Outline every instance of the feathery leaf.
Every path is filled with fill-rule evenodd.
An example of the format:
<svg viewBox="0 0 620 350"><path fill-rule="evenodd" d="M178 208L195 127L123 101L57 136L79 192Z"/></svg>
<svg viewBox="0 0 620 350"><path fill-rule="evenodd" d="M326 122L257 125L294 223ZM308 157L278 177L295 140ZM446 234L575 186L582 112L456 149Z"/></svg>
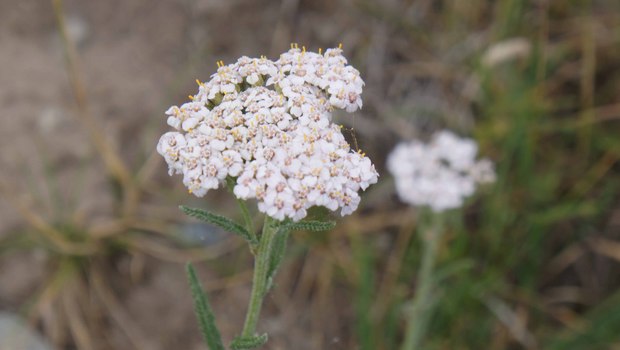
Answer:
<svg viewBox="0 0 620 350"><path fill-rule="evenodd" d="M254 349L263 345L267 342L268 336L266 333L259 336L247 337L237 337L232 341L230 345L231 349L236 350Z"/></svg>
<svg viewBox="0 0 620 350"><path fill-rule="evenodd" d="M195 311L202 334L210 350L225 350L222 342L220 333L215 323L215 318L212 310L208 302L208 298L201 285L198 279L195 271L192 265L189 262L186 266L186 270L190 285L192 296L194 300Z"/></svg>
<svg viewBox="0 0 620 350"><path fill-rule="evenodd" d="M325 231L333 229L336 225L335 221L326 221L328 222L318 221L309 220L307 221L293 222L283 225L289 231Z"/></svg>
<svg viewBox="0 0 620 350"><path fill-rule="evenodd" d="M196 208L192 208L184 206L179 206L180 209L187 215L212 224L216 225L229 232L234 233L242 237L250 243L250 244L255 245L257 244L256 238L251 235L243 226L223 216L218 215L202 209Z"/></svg>
<svg viewBox="0 0 620 350"><path fill-rule="evenodd" d="M290 230L288 230L284 225L279 228L277 235L274 238L271 249L272 253L271 253L267 275L267 286L265 290L265 294L272 287L273 281L278 268L282 261L285 255L287 244L288 239Z"/></svg>

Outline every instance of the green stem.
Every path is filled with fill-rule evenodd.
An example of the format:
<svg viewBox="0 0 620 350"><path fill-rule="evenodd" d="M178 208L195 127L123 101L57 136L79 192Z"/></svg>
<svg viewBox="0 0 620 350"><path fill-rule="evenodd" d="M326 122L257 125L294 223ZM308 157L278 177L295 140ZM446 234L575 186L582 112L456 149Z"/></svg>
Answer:
<svg viewBox="0 0 620 350"><path fill-rule="evenodd" d="M434 280L433 275L439 244L444 230L441 220L441 214L431 214L432 218L432 223L430 229L425 230L423 240L422 262L419 271L418 283L410 312L408 316L408 322L405 340L401 349L404 350L419 350L430 316L430 309L434 301L433 291L434 287Z"/></svg>
<svg viewBox="0 0 620 350"><path fill-rule="evenodd" d="M253 280L253 284L247 313L241 337L251 337L255 335L257 325L262 305L263 300L267 292L268 284L267 280L268 276L269 266L273 249L273 243L278 231L278 221L266 216L257 250L255 256L255 262Z"/></svg>
<svg viewBox="0 0 620 350"><path fill-rule="evenodd" d="M252 218L250 214L245 200L235 197L238 205L241 211L244 221L246 230L255 238L255 232ZM231 177L227 177L226 181L228 189L233 194L235 184L235 180ZM252 247L252 253L254 253L254 247Z"/></svg>
<svg viewBox="0 0 620 350"><path fill-rule="evenodd" d="M236 197L237 202L242 213L242 214L245 224L247 230L251 235L255 236L255 233L252 219L248 209L245 201L241 199L237 198Z"/></svg>

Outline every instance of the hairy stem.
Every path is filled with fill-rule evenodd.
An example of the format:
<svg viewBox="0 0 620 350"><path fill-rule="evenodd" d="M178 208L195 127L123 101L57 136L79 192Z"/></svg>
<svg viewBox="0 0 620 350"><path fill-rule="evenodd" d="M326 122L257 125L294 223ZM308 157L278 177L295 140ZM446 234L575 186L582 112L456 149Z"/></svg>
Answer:
<svg viewBox="0 0 620 350"><path fill-rule="evenodd" d="M266 216L257 250L255 256L255 262L253 279L253 283L250 300L241 337L251 337L255 335L258 321L264 297L266 295L268 287L268 281L267 281L270 262L273 250L273 243L278 231L278 223L276 220Z"/></svg>

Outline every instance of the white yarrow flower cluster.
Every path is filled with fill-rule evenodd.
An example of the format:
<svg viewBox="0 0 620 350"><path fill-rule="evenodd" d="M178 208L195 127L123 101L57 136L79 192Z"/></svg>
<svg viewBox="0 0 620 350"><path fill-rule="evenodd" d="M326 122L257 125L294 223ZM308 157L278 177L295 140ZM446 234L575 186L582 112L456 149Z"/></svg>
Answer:
<svg viewBox="0 0 620 350"><path fill-rule="evenodd" d="M387 165L389 170L395 178L397 193L404 202L416 206L429 206L433 211L437 212L460 207L465 198L473 194L477 184L492 182L496 180L493 165L488 159L476 160L478 148L475 141L459 137L452 132L444 130L434 135L428 144L415 141L399 144L389 155Z"/></svg>
<svg viewBox="0 0 620 350"><path fill-rule="evenodd" d="M301 51L296 45L274 62L262 57L258 59L242 57L235 63L228 65L218 62L219 68L208 83L199 83L199 92L181 107L173 106L167 112L169 125L177 130L163 134L156 149L166 159L170 174L183 174L183 184L196 196L202 197L211 189L217 189L229 177L236 179L233 193L239 199L256 198L260 211L279 220L289 218L296 221L304 217L311 206L324 206L335 212L340 207L342 215L353 213L360 201L358 192L377 182L378 175L371 161L360 152L352 152L339 127L331 122L333 108L339 108L351 112L362 107L361 92L364 84L357 70L348 64L340 49L329 49L324 54Z"/></svg>

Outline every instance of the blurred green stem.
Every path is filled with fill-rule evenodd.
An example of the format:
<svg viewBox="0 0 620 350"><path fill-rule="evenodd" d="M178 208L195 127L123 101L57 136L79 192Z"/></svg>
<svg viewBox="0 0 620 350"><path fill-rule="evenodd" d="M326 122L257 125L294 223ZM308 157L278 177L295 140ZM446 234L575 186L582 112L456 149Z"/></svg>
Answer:
<svg viewBox="0 0 620 350"><path fill-rule="evenodd" d="M430 318L430 313L432 306L436 300L434 300L433 292L435 281L433 274L439 245L444 231L442 214L430 213L430 225L422 231L423 237L422 260L418 276L416 291L407 321L407 328L402 350L417 350L419 349Z"/></svg>
<svg viewBox="0 0 620 350"><path fill-rule="evenodd" d="M255 257L255 262L253 278L253 284L247 313L241 337L247 338L255 335L257 325L264 297L268 290L268 275L270 262L273 254L273 243L278 233L278 221L265 215L265 220Z"/></svg>

